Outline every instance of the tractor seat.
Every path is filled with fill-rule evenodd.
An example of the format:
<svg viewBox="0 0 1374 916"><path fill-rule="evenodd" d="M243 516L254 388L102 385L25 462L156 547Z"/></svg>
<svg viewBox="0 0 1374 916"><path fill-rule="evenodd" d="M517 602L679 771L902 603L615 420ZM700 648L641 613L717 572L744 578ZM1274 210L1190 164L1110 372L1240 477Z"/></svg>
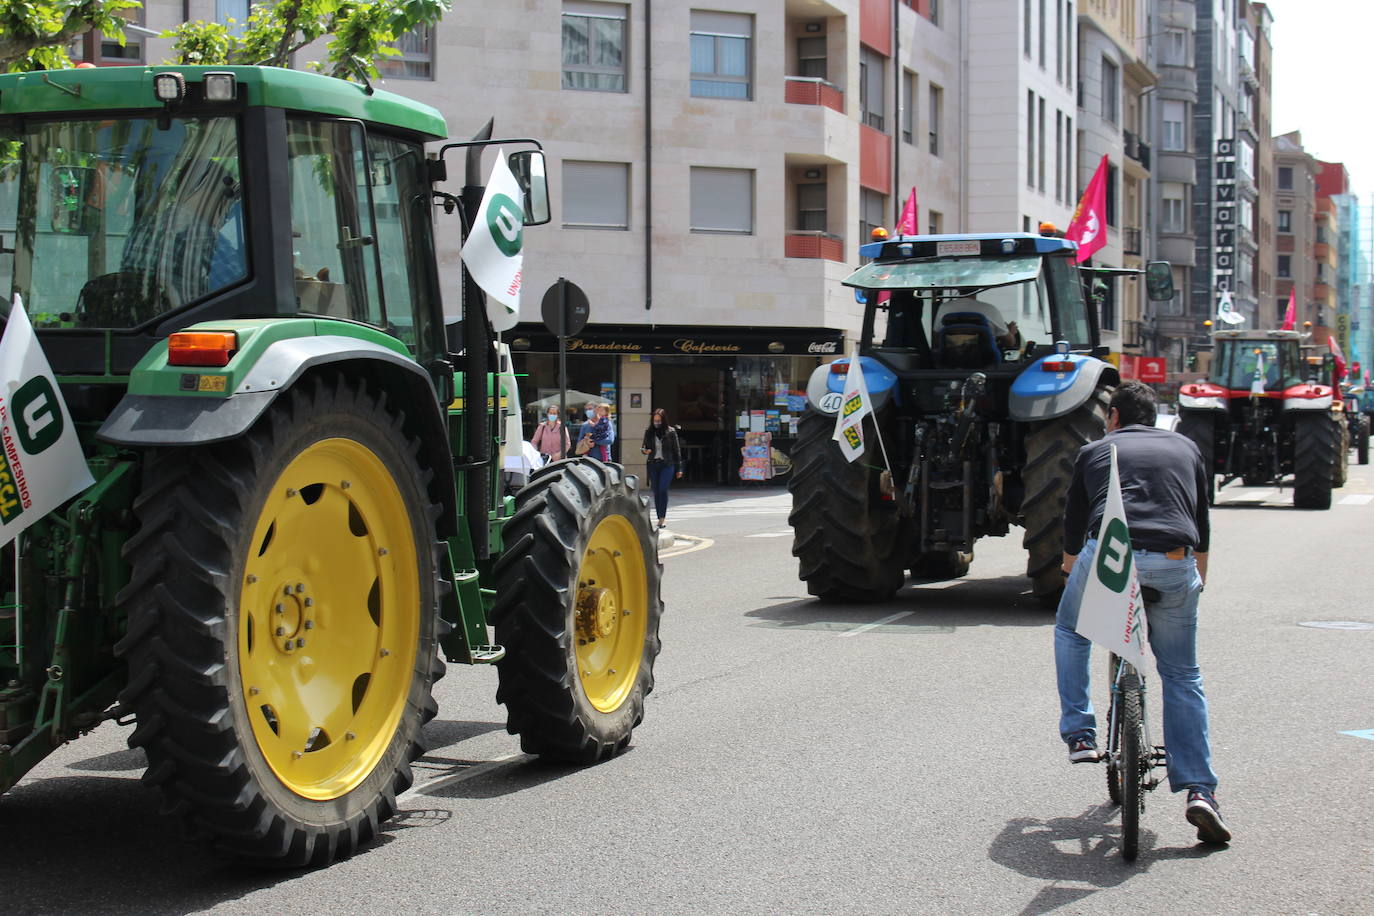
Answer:
<svg viewBox="0 0 1374 916"><path fill-rule="evenodd" d="M950 369L977 369L1000 363L1002 355L997 345L991 324L983 314L966 312L958 312L945 315L935 333L934 355L938 367Z"/></svg>

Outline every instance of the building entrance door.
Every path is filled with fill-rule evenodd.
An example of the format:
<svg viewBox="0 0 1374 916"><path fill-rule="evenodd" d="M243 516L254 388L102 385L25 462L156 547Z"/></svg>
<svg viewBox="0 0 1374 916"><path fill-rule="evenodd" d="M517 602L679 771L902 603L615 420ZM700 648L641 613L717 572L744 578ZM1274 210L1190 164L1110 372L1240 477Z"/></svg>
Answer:
<svg viewBox="0 0 1374 916"><path fill-rule="evenodd" d="M665 408L669 422L678 427L684 462L682 484L717 485L726 483L728 447L733 444L732 430L727 428L725 403L727 372L731 359L655 356L653 360L652 383L652 409Z"/></svg>

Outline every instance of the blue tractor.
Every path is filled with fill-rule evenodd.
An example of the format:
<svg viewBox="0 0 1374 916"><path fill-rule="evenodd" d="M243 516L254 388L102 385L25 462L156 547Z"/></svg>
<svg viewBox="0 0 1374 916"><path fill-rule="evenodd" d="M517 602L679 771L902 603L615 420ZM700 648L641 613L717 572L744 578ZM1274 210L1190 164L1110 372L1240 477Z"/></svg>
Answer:
<svg viewBox="0 0 1374 916"><path fill-rule="evenodd" d="M1076 268L1076 244L1060 238L1016 233L897 237L861 246L866 263L845 280L866 308L858 355L874 413L862 421L866 452L851 463L833 438L851 357L820 366L810 377L790 483L795 554L811 595L834 601L881 601L893 596L907 577L950 578L966 574L978 537L1007 535L1014 524L1022 527L1034 594L1051 605L1062 590L1062 509L1078 448L1104 434L1109 396L1120 377L1099 343L1097 316L1084 286L1104 287L1104 275L1140 272ZM1167 262L1151 262L1145 273L1151 300L1172 299L1172 280Z"/></svg>

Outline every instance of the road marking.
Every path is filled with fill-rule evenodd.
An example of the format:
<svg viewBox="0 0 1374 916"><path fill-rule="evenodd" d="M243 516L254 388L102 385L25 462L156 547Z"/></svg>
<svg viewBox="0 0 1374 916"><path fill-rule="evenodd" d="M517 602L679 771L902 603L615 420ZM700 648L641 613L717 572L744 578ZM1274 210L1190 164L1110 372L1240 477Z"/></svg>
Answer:
<svg viewBox="0 0 1374 916"><path fill-rule="evenodd" d="M676 535L675 540L689 541L689 546L682 548L674 547L665 552L660 552L658 556L660 560L671 558L706 549L714 545L714 540L707 538L699 538L681 535Z"/></svg>
<svg viewBox="0 0 1374 916"><path fill-rule="evenodd" d="M514 753L468 767L459 772L440 777L418 786L414 786L397 797L398 802L422 794L428 794L437 789L468 780L488 772L502 765L521 758L534 759L529 755L518 753Z"/></svg>
<svg viewBox="0 0 1374 916"><path fill-rule="evenodd" d="M840 638L852 637L881 626L889 624L906 617L911 616L916 612L913 611L907 611L894 614L871 623L865 624L839 634Z"/></svg>
<svg viewBox="0 0 1374 916"><path fill-rule="evenodd" d="M1368 740L1374 741L1374 729L1366 729L1362 730L1358 730L1342 731L1341 734L1347 735Z"/></svg>
<svg viewBox="0 0 1374 916"><path fill-rule="evenodd" d="M1316 620L1312 621L1299 622L1300 626L1316 628L1343 630L1374 630L1374 623L1355 620Z"/></svg>
<svg viewBox="0 0 1374 916"><path fill-rule="evenodd" d="M754 538L767 538L790 537L794 533L790 530L785 531L764 532L747 535L745 537Z"/></svg>
<svg viewBox="0 0 1374 916"><path fill-rule="evenodd" d="M968 580L960 579L951 579L947 580L926 582L917 582L913 583L912 587L918 589L943 589L952 587L960 584Z"/></svg>
<svg viewBox="0 0 1374 916"><path fill-rule="evenodd" d="M1340 505L1365 505L1374 500L1374 495L1368 494L1352 494L1343 497L1339 502Z"/></svg>

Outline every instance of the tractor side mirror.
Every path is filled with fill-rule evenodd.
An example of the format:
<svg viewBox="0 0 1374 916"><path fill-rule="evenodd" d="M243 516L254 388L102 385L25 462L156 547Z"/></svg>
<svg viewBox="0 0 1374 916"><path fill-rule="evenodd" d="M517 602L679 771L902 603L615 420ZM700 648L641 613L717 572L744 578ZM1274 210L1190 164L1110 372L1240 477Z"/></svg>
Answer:
<svg viewBox="0 0 1374 916"><path fill-rule="evenodd" d="M1147 292L1147 296L1150 301L1171 301L1175 296L1175 291L1171 266L1168 261L1152 261L1147 263L1145 270L1145 277Z"/></svg>
<svg viewBox="0 0 1374 916"><path fill-rule="evenodd" d="M54 167L50 175L51 227L55 233L89 235L93 230L93 213L88 203L96 197L98 179L95 169L75 166Z"/></svg>
<svg viewBox="0 0 1374 916"><path fill-rule="evenodd" d="M524 192L525 204L524 224L528 226L541 225L549 222L551 218L545 160L543 150L519 150L508 155L508 164Z"/></svg>

